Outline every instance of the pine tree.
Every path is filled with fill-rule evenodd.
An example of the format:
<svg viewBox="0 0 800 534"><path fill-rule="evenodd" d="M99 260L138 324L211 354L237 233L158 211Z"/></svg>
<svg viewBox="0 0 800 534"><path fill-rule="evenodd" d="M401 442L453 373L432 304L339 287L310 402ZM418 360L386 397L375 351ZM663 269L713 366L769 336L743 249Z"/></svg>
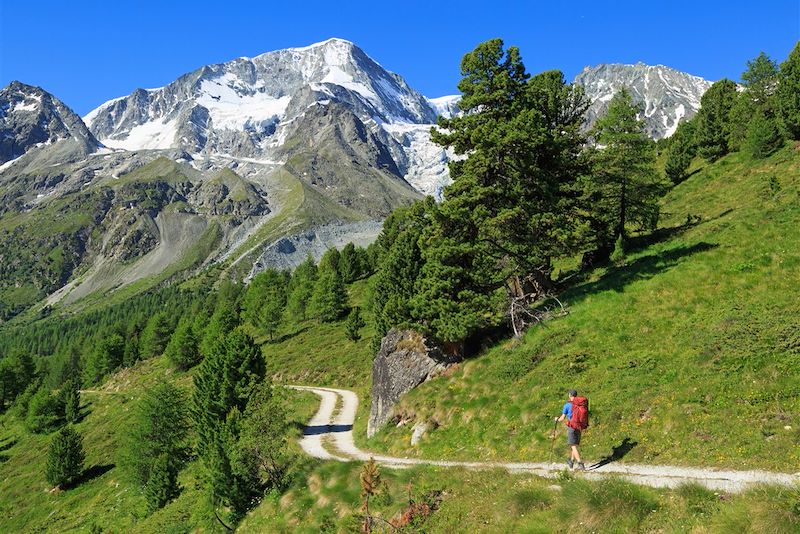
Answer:
<svg viewBox="0 0 800 534"><path fill-rule="evenodd" d="M783 134L780 129L776 121L768 118L765 113L758 111L748 125L745 147L748 153L754 158L759 159L767 157L781 147L784 142Z"/></svg>
<svg viewBox="0 0 800 534"><path fill-rule="evenodd" d="M236 463L236 453L242 412L253 395L257 384L263 380L265 373L264 362L259 349L248 335L237 329L226 335L222 343L215 345L214 351L208 354L198 368L195 377L195 390L192 397L192 415L198 435L198 450L206 470L208 485L213 503L231 506L239 515L252 504L252 484L249 473Z"/></svg>
<svg viewBox="0 0 800 534"><path fill-rule="evenodd" d="M66 382L62 387L63 402L64 404L65 420L69 423L76 423L80 417L80 397L79 384L74 378Z"/></svg>
<svg viewBox="0 0 800 534"><path fill-rule="evenodd" d="M183 316L179 322L166 347L164 352L167 357L174 367L180 370L185 370L189 369L198 363L201 358L197 336L194 332L193 321L189 316Z"/></svg>
<svg viewBox="0 0 800 534"><path fill-rule="evenodd" d="M587 204L591 205L596 219L600 223L595 226L597 233L594 237L597 248L608 248L621 237L624 248L627 228L632 225L652 230L658 217L658 200L668 187L656 169L656 157L653 143L644 132L643 122L637 118L638 109L633 103L629 92L623 88L611 99L606 115L596 121L592 135L600 147L592 153L593 170L590 179L586 182Z"/></svg>
<svg viewBox="0 0 800 534"><path fill-rule="evenodd" d="M347 338L355 342L361 338L360 331L365 325L365 323L361 315L360 307L354 306L348 316L345 326Z"/></svg>
<svg viewBox="0 0 800 534"><path fill-rule="evenodd" d="M6 403L10 403L16 397L20 390L18 381L16 364L9 358L2 358L0 361L0 413L5 410Z"/></svg>
<svg viewBox="0 0 800 534"><path fill-rule="evenodd" d="M736 84L728 79L723 79L713 84L701 97L701 107L696 119L696 140L699 155L710 162L720 158L729 152L730 124L730 113L736 98Z"/></svg>
<svg viewBox="0 0 800 534"><path fill-rule="evenodd" d="M70 425L60 430L53 439L49 447L45 473L46 479L51 485L65 489L79 480L83 470L84 454L82 438Z"/></svg>
<svg viewBox="0 0 800 534"><path fill-rule="evenodd" d="M251 493L256 494L271 489L282 490L286 482L287 473L292 460L292 455L289 450L289 436L290 426L284 399L275 390L268 379L255 388L249 400L239 426L239 435L234 458L234 471L240 473L242 480L247 480L251 486Z"/></svg>
<svg viewBox="0 0 800 534"><path fill-rule="evenodd" d="M268 269L255 277L246 291L243 303L242 316L255 326L269 335L271 340L281 324L281 319L286 306L287 294L286 288L289 281L286 273L272 269Z"/></svg>
<svg viewBox="0 0 800 534"><path fill-rule="evenodd" d="M451 119L440 119L440 130L432 130L432 140L468 157L449 163L453 181L420 240L423 262L411 309L417 320L443 341L459 342L476 330L499 323L504 313L504 294L524 285L531 288L524 293L539 296L550 291L552 259L571 253L581 237L575 184L583 168L580 156L584 140L579 130L588 105L581 88L566 84L562 73L553 70L530 78L515 47L504 50L501 39L484 42L462 60L461 100L459 106L464 113Z"/></svg>
<svg viewBox="0 0 800 534"><path fill-rule="evenodd" d="M124 339L119 334L115 333L100 340L97 345L87 358L84 365L84 382L88 385L96 384L103 377L119 368L123 362L125 343Z"/></svg>
<svg viewBox="0 0 800 534"><path fill-rule="evenodd" d="M781 119L792 139L800 140L800 41L798 41L787 58L780 66L779 82L776 92L776 101Z"/></svg>
<svg viewBox="0 0 800 534"><path fill-rule="evenodd" d="M341 251L338 265L338 269L340 276L345 284L349 284L355 281L361 275L358 255L354 244L350 241Z"/></svg>
<svg viewBox="0 0 800 534"><path fill-rule="evenodd" d="M669 145L666 151L665 171L666 175L674 184L678 184L686 178L686 173L696 153L695 136L695 122L691 120L681 123L678 127L676 131L669 139Z"/></svg>
<svg viewBox="0 0 800 534"><path fill-rule="evenodd" d="M55 427L63 415L64 409L60 398L52 394L43 384L36 392L29 401L25 421L25 426L28 431L35 433L40 433L48 431Z"/></svg>
<svg viewBox="0 0 800 534"><path fill-rule="evenodd" d="M149 319L141 335L140 342L140 358L145 359L161 355L164 351L169 340L173 325L169 317L166 312L159 312Z"/></svg>
<svg viewBox="0 0 800 534"><path fill-rule="evenodd" d="M339 270L340 253L338 249L334 248L328 248L320 260L319 265L319 270L326 269L331 269L338 272Z"/></svg>
<svg viewBox="0 0 800 534"><path fill-rule="evenodd" d="M154 463L162 456L166 456L172 464L169 469L174 469L176 474L185 462L189 451L188 438L189 425L187 400L183 392L169 382L162 382L148 390L136 406L134 418L126 432L120 462L132 480L142 488L146 488L153 473ZM160 476L170 475L162 473Z"/></svg>
<svg viewBox="0 0 800 534"><path fill-rule="evenodd" d="M297 267L294 271L288 286L287 302L285 312L286 322L295 323L306 320L306 312L307 306L312 294L317 277L317 267L310 255L306 260Z"/></svg>
<svg viewBox="0 0 800 534"><path fill-rule="evenodd" d="M227 334L235 329L239 324L239 316L233 304L228 300L221 300L205 327L200 345L201 356L205 357L218 349L217 346L221 344Z"/></svg>
<svg viewBox="0 0 800 534"><path fill-rule="evenodd" d="M747 69L742 75L742 81L749 95L758 109L765 109L777 86L779 70L777 64L773 61L762 51L755 59L747 62Z"/></svg>
<svg viewBox="0 0 800 534"><path fill-rule="evenodd" d="M332 322L338 320L341 316L345 309L347 299L345 287L337 270L330 265L321 263L318 276L308 307L309 314L322 322Z"/></svg>
<svg viewBox="0 0 800 534"><path fill-rule="evenodd" d="M376 241L377 255L380 259L380 266L371 283L371 303L376 329L376 345L391 327L396 326L405 327L412 320L410 302L414 294L414 287L423 263L419 242L424 229L429 222L428 213L435 209L436 205L431 196L424 201L418 202L407 208L398 208L385 220L381 233Z"/></svg>
<svg viewBox="0 0 800 534"><path fill-rule="evenodd" d="M259 349L250 336L237 329L225 335L221 342L214 345L212 352L206 354L202 362L197 368L194 378L195 388L192 398L192 415L198 435L199 452L202 456L207 453L219 430L219 426L234 407L241 411L245 409L248 397L253 387L263 379L265 372L264 361Z"/></svg>
<svg viewBox="0 0 800 534"><path fill-rule="evenodd" d="M150 471L150 475L145 486L144 493L147 503L149 513L161 508L174 498L178 496L180 489L177 478L179 470L170 456L162 453L153 462Z"/></svg>

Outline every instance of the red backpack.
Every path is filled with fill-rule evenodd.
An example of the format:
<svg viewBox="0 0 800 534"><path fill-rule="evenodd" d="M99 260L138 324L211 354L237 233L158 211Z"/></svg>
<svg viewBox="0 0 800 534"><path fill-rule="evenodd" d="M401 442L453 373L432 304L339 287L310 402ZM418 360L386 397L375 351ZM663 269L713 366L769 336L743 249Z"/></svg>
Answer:
<svg viewBox="0 0 800 534"><path fill-rule="evenodd" d="M588 399L585 397L574 397L572 401L572 412L571 417L567 424L570 427L579 430L584 430L589 427L588 415L589 417L588 408Z"/></svg>

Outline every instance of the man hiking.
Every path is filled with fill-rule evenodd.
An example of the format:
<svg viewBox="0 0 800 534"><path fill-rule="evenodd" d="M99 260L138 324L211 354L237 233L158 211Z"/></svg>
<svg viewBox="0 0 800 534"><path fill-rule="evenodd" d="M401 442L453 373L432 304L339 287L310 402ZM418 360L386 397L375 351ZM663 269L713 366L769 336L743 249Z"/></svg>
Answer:
<svg viewBox="0 0 800 534"><path fill-rule="evenodd" d="M569 401L564 405L561 416L555 418L555 422L564 421L567 426L567 442L571 449L571 457L567 460L567 464L571 470L577 462L578 470L585 470L585 466L581 458L578 448L580 444L582 430L588 427L588 400L584 397L579 397L576 390L573 389L568 392Z"/></svg>

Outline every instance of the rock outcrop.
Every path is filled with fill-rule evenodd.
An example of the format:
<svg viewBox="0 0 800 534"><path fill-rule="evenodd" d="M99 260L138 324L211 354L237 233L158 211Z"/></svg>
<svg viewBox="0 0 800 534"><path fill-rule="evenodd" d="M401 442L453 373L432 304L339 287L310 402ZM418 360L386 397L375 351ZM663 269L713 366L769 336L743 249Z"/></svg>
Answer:
<svg viewBox="0 0 800 534"><path fill-rule="evenodd" d="M438 375L459 361L460 358L447 355L438 347L415 331L391 329L381 341L381 347L373 363L372 403L367 431L369 437L373 436L391 417L392 409L402 395L426 381Z"/></svg>

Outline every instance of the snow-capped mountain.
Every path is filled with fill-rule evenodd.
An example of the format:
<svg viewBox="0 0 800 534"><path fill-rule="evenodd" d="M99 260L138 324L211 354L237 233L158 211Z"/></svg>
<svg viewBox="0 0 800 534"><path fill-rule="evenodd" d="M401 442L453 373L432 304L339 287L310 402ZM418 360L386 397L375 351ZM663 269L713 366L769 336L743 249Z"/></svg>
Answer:
<svg viewBox="0 0 800 534"><path fill-rule="evenodd" d="M671 136L681 121L690 119L700 108L700 100L704 92L713 84L709 81L662 65L651 66L640 63L634 65L616 64L602 64L595 67L586 67L573 81L585 88L586 94L592 103L587 115L587 128L591 126L598 117L604 114L614 93L624 87L630 91L635 103L642 104L646 131L651 138L658 139Z"/></svg>
<svg viewBox="0 0 800 534"><path fill-rule="evenodd" d="M194 155L219 155L280 162L288 139L303 132L297 129L304 115L315 106L334 103L344 106L381 139L392 156L400 176L407 177L417 189L427 193L436 191L442 172L446 173L444 152L430 143L421 132L427 132L439 113L451 113L454 108L449 101L428 100L410 87L401 77L384 69L352 43L339 39L331 39L311 46L269 52L252 58L242 57L225 63L202 67L161 88L137 90L130 95L108 101L83 118L91 130L107 147L129 150L154 149L182 149Z"/></svg>
<svg viewBox="0 0 800 534"><path fill-rule="evenodd" d="M43 89L14 81L0 91L0 164L6 164L37 148L48 147L47 152L60 163L88 154L98 149L98 142L79 117L58 99Z"/></svg>

